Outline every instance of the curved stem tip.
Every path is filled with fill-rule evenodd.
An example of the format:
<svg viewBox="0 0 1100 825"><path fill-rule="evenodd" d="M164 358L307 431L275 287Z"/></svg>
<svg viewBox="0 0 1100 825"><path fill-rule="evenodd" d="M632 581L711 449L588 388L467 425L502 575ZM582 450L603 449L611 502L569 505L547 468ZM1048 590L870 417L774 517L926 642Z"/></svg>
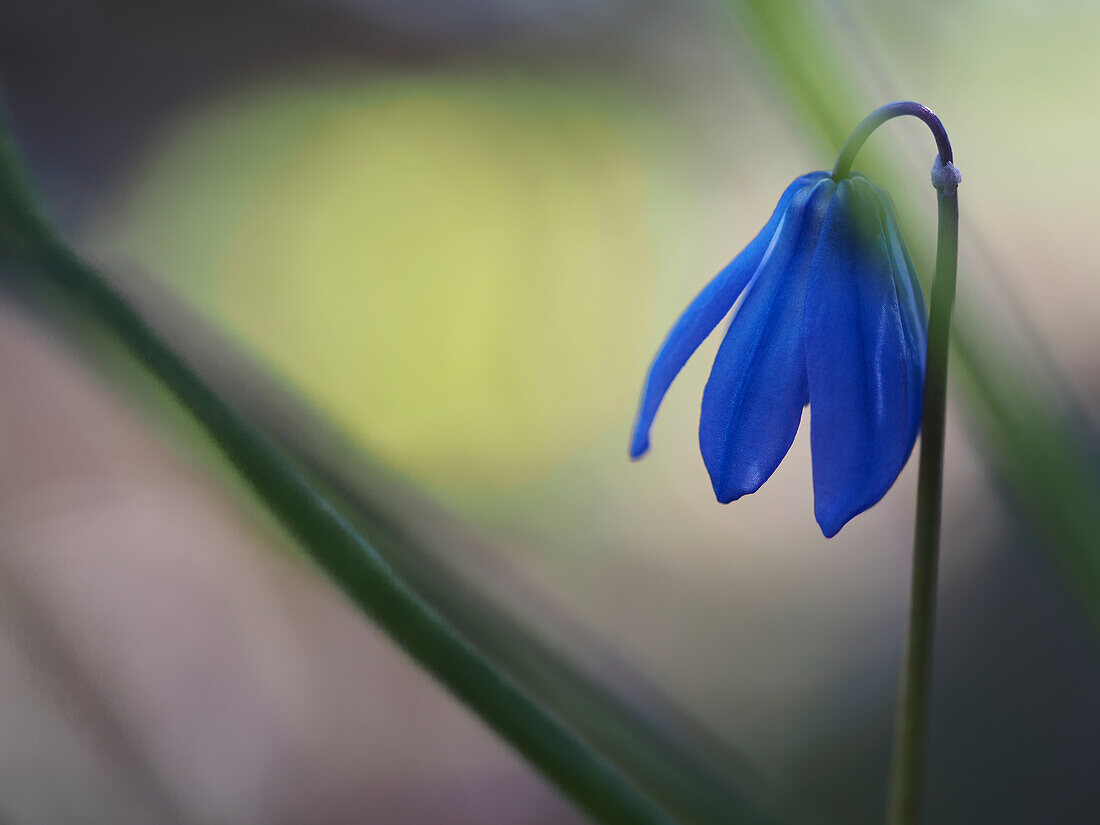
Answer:
<svg viewBox="0 0 1100 825"><path fill-rule="evenodd" d="M898 101L883 106L875 110L860 123L847 139L837 159L832 175L834 180L839 181L849 176L854 158L873 131L890 119L901 116L914 116L923 121L929 128L936 142L941 162L946 166L953 161L952 148L945 129L938 116L927 107L913 101Z"/></svg>

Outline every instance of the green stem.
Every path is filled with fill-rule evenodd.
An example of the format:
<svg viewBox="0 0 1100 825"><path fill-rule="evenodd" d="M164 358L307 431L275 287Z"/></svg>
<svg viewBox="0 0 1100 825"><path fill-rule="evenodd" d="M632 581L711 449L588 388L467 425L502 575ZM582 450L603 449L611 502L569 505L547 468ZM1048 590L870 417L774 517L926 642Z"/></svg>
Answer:
<svg viewBox="0 0 1100 825"><path fill-rule="evenodd" d="M668 816L606 759L524 691L415 594L378 553L309 482L279 448L227 405L96 270L83 262L60 241L34 207L0 117L0 264L31 268L119 338L129 351L168 387L198 421L257 494L348 597L377 622L408 653L597 821L627 825L672 825Z"/></svg>
<svg viewBox="0 0 1100 825"><path fill-rule="evenodd" d="M955 294L958 233L958 213L957 192L946 193L941 189L938 193L938 238L935 277L933 281L924 395L908 640L902 670L894 740L888 822L892 825L915 825L919 820L923 779L934 622L941 514L949 332Z"/></svg>

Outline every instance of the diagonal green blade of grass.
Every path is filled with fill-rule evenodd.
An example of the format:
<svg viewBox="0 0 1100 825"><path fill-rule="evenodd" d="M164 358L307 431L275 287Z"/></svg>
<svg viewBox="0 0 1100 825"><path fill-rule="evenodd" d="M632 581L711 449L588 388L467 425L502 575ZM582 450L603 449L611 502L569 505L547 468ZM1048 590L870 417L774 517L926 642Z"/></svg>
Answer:
<svg viewBox="0 0 1100 825"><path fill-rule="evenodd" d="M1003 484L1044 539L1043 543L1100 628L1100 460L1100 437L1074 409L1076 403L1047 376L1027 372L1024 366L1029 360L1023 353L1010 353L987 331L1004 325L999 317L980 317L966 305L959 305L953 327L952 380L964 399L964 412ZM848 134L867 113L885 101L864 99L859 82L845 62L828 26L822 24L817 6L792 0L728 0L735 13L789 98L791 105L824 147L828 165ZM911 215L914 211L900 195L911 191L910 182L902 180L869 149L872 156L867 162L895 195L900 210ZM911 248L920 272L928 274L930 242ZM998 307L991 303L986 312L995 313ZM959 161L965 171L965 157Z"/></svg>
<svg viewBox="0 0 1100 825"><path fill-rule="evenodd" d="M154 283L130 277L120 285L173 346L232 404L283 447L326 495L335 502L418 594L563 721L608 754L682 822L722 822L744 807L743 799L753 799L761 809L782 810L778 797L745 761L697 725L604 644L591 637L508 570L507 560L485 548L460 524L415 492L402 477L375 463L324 418L286 392L201 319ZM486 589L508 592L521 620L486 594ZM447 561L457 556L476 561L476 570L465 573Z"/></svg>
<svg viewBox="0 0 1100 825"><path fill-rule="evenodd" d="M596 820L607 823L780 823L770 799L731 758L700 751L671 724L665 724L570 665L568 660L455 579L428 565L432 556L387 508L302 447L278 443L280 434L243 416L95 269L82 261L56 237L34 207L7 134L1 133L0 148L0 286L27 289L16 281L30 279L33 289L54 291L79 320L114 337L132 356L158 378L197 421L256 494L334 582L416 660Z"/></svg>

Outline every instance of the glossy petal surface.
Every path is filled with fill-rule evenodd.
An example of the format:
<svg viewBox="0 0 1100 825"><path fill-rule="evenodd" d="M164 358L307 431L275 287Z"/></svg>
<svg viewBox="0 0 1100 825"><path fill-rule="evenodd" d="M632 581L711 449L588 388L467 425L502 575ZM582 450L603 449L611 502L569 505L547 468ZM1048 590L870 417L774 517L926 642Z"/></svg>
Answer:
<svg viewBox="0 0 1100 825"><path fill-rule="evenodd" d="M705 339L730 311L739 296L757 272L773 255L781 224L793 197L807 185L826 176L826 172L814 172L796 179L785 191L767 224L747 247L716 276L689 305L669 334L650 367L632 435L630 454L636 460L649 449L649 432L660 403L674 379L688 359Z"/></svg>
<svg viewBox="0 0 1100 825"><path fill-rule="evenodd" d="M893 262L892 270L899 299L902 323L909 349L909 372L910 402L908 428L910 443L910 451L919 429L923 406L923 384L927 346L927 312L919 280L902 235L892 200L887 193L868 183L874 194L879 206L878 215L885 231Z"/></svg>
<svg viewBox="0 0 1100 825"><path fill-rule="evenodd" d="M914 410L919 418L923 356L914 351L916 333L902 319L910 270L898 271L902 261L880 218L881 204L866 186L850 179L838 184L817 244L806 289L804 323L806 363L811 409L811 438L816 517L826 537L834 536L848 520L876 503L894 482L910 453L915 435Z"/></svg>
<svg viewBox="0 0 1100 825"><path fill-rule="evenodd" d="M725 503L757 490L774 471L792 444L807 397L806 363L802 331L803 305L812 256L835 184L826 174L801 188L791 201L772 253L753 280L717 354L715 364L704 391L700 424L700 447L718 500Z"/></svg>

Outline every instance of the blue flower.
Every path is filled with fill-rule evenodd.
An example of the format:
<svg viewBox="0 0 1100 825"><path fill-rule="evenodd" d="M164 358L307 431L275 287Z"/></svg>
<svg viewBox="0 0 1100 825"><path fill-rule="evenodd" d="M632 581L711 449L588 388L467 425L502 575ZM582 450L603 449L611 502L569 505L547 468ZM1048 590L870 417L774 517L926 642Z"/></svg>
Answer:
<svg viewBox="0 0 1100 825"><path fill-rule="evenodd" d="M633 433L631 454L636 460L648 450L650 428L663 396L688 358L741 299L718 353L703 394L699 435L702 455L719 502L728 503L756 490L770 477L791 446L806 403L811 409L811 445L816 519L826 537L834 536L848 521L876 503L892 485L911 453L920 423L927 329L923 296L889 196L858 173L837 182L825 171L800 176L786 189L765 228L691 303L669 334L650 368Z"/></svg>

